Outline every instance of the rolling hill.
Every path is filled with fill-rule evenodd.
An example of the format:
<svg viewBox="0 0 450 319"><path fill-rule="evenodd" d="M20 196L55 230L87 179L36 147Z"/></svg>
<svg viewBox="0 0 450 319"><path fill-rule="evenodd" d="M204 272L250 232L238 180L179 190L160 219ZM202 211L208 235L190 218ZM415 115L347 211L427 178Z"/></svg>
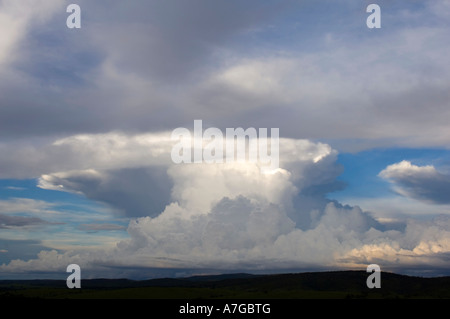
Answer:
<svg viewBox="0 0 450 319"><path fill-rule="evenodd" d="M296 273L265 275L253 275L244 273L209 276L198 276L183 278L165 278L137 281L126 279L98 279L82 280L81 289L67 289L65 281L58 280L0 280L0 298L64 299L217 299L315 299L370 298L409 299L413 298L426 299L450 299L450 277L422 278L383 272L381 274L381 289L369 289L366 285L366 280L369 274L364 271L335 271L333 272L318 272Z"/></svg>

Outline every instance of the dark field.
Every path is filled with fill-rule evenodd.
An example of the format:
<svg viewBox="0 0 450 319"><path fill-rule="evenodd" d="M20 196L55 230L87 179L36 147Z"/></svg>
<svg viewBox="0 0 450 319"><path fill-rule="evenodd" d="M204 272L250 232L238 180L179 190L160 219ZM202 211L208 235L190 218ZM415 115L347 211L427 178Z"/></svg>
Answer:
<svg viewBox="0 0 450 319"><path fill-rule="evenodd" d="M210 276L200 276L177 279L170 278L136 281L124 279L94 279L81 281L81 289L67 289L65 281L57 280L6 280L0 281L0 298L65 299L211 299L338 299L358 298L369 299L375 298L390 299L433 299L450 298L450 277L425 278L407 276L382 272L381 277L381 288L368 289L366 285L366 279L370 274L363 271L341 271L337 272L323 272L269 275L257 275L241 274Z"/></svg>

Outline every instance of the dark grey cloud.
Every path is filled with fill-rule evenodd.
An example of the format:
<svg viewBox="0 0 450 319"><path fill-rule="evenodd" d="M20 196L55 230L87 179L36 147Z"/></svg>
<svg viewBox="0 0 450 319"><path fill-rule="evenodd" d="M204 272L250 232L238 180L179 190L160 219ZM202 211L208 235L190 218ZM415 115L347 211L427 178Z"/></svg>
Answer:
<svg viewBox="0 0 450 319"><path fill-rule="evenodd" d="M6 229L18 227L36 226L37 225L49 224L50 223L37 217L23 216L16 216L10 215L0 214L0 229Z"/></svg>
<svg viewBox="0 0 450 319"><path fill-rule="evenodd" d="M4 77L0 78L0 134L6 138L53 135L68 135L80 132L102 132L118 129L148 131L175 126L178 111L188 106L182 104L182 96L172 101L174 81L183 87L202 72L211 68L213 51L219 47L228 45L232 37L271 18L280 6L276 2L256 5L257 2L225 1L214 2L197 0L193 1L131 1L125 6L121 2L101 1L81 1L83 25L80 30L70 30L65 27L66 13L52 15L38 25L29 17L25 33L21 28L20 45L15 48L17 59L8 66Z"/></svg>
<svg viewBox="0 0 450 319"><path fill-rule="evenodd" d="M446 63L448 26L443 22L447 11L437 9L438 5L412 5L406 8L384 2L386 22L390 32L366 33L364 5L346 1L325 1L319 5L312 1L212 1L202 0L174 1L129 1L126 5L119 1L80 1L83 23L80 30L70 30L65 27L66 12L57 10L38 21L31 13L24 18L26 27L19 28L18 45L11 49L11 55L18 58L2 67L4 76L0 78L0 136L13 139L40 136L66 136L79 133L108 132L114 130L149 132L189 125L194 118L200 118L218 127L281 127L281 135L296 138L321 138L348 139L347 147L355 137L377 144L422 144L447 145L449 140L444 119L448 117L449 70ZM414 14L422 23L406 29L408 14ZM435 133L417 134L416 125L424 127ZM63 9L62 1L55 1Z"/></svg>
<svg viewBox="0 0 450 319"><path fill-rule="evenodd" d="M178 81L195 71L197 73L213 62L210 55L219 47L229 45L234 36L265 23L269 23L285 7L274 1L265 2L255 1L215 1L199 0L187 1L173 0L171 1L131 1L125 6L119 2L97 2L87 1L80 3L85 11L89 13L88 27L93 29L92 36L106 54L116 60L120 68L128 72L130 71L162 81ZM107 11L104 6L109 6Z"/></svg>
<svg viewBox="0 0 450 319"><path fill-rule="evenodd" d="M166 205L170 203L170 191L173 185L166 172L167 168L162 168L154 167L152 168L136 168L102 171L74 171L63 174L56 174L46 175L41 178L41 187L57 189L80 193L90 199L108 204L118 215L130 217L149 216L157 216L163 211Z"/></svg>
<svg viewBox="0 0 450 319"><path fill-rule="evenodd" d="M124 230L127 228L125 226L116 224L106 223L92 223L90 224L82 224L78 226L78 229L83 230L89 232L107 231Z"/></svg>
<svg viewBox="0 0 450 319"><path fill-rule="evenodd" d="M450 175L439 172L432 166L416 166L407 161L403 161L389 166L379 173L380 176L388 180L394 184L394 190L401 195L436 204L450 204Z"/></svg>

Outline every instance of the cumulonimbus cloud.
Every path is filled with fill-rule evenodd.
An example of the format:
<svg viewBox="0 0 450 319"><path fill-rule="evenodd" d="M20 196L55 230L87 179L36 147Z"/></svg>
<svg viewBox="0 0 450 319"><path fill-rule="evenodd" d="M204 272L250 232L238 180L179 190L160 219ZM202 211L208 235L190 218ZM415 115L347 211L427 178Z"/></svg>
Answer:
<svg viewBox="0 0 450 319"><path fill-rule="evenodd" d="M56 271L64 264L76 262L88 273L95 274L106 269L113 276L118 269L220 269L224 271L235 269L270 269L360 267L368 262L376 262L389 269L425 265L431 260L435 268L444 267L450 238L449 217L442 217L429 221L408 221L404 230L391 229L357 207L345 206L327 199L326 195L341 170L336 161L337 152L327 145L304 140L280 139L280 169L269 174L261 172L256 163L175 164L161 159L170 153L170 145L160 145L149 135L133 150L125 151L137 137L132 135L118 135L114 133L69 138L52 144L51 148L61 147L78 156L79 170L57 172L41 175L40 187L48 189L63 189L84 194L92 199L107 202L114 208L133 209L133 197L122 187L123 200L120 204L107 195L117 189L114 183L131 183L136 180L132 175L122 174L124 170L134 169L130 165L124 168L124 163L134 163L135 169L160 170L169 182L163 190L167 200L161 202L163 208L131 218L127 230L130 238L118 241L116 247L99 251L42 251L37 258L28 261L16 260L0 267L0 271L7 272L35 271L44 269ZM139 186L150 185L155 176L143 175L149 180L127 190L132 194ZM134 196L153 198L147 194L153 190L145 187ZM147 150L149 144L159 152L153 153ZM157 155L146 161L144 154ZM112 148L92 146L97 145L112 145ZM76 153L76 149L91 151ZM107 162L107 168L101 168Z"/></svg>

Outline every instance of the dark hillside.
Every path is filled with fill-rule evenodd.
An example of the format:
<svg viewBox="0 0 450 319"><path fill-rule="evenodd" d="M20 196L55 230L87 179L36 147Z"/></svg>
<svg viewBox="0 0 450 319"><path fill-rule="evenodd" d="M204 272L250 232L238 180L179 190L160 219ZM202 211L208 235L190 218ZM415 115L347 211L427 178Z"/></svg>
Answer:
<svg viewBox="0 0 450 319"><path fill-rule="evenodd" d="M10 280L0 281L0 297L45 298L149 298L176 298L180 299L189 298L332 298L450 298L450 277L425 278L408 276L391 273L381 273L381 289L369 289L366 285L366 279L370 274L363 271L337 271L335 272L317 272L265 275L231 274L208 276L198 276L183 278L165 278L137 281L125 279L100 279L82 280L82 289L67 289L65 281L51 280Z"/></svg>

